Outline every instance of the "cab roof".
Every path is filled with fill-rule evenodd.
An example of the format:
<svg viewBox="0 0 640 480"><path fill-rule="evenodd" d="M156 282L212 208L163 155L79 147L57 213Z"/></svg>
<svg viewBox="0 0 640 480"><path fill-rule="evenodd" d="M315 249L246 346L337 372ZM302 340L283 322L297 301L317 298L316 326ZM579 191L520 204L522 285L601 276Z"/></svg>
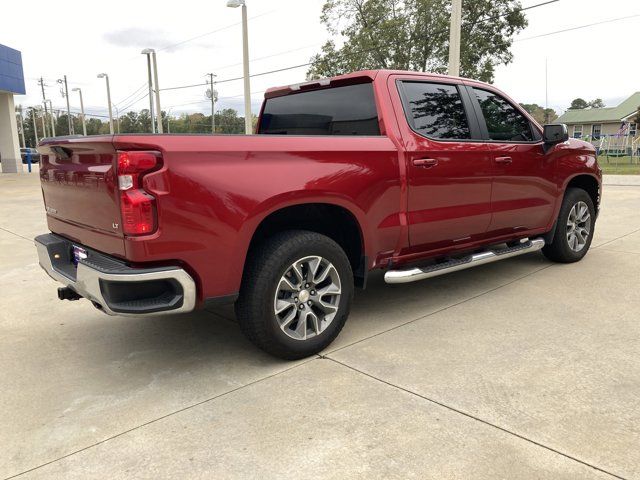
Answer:
<svg viewBox="0 0 640 480"><path fill-rule="evenodd" d="M345 85L372 82L378 77L382 77L386 78L391 75L402 75L423 76L426 78L436 78L463 81L487 85L483 82L466 78L427 72L421 72L401 70L377 69L375 70L363 70L337 76L311 80L306 82L276 87L272 87L266 90L265 95L266 99L287 95L299 91L316 89L324 87Z"/></svg>

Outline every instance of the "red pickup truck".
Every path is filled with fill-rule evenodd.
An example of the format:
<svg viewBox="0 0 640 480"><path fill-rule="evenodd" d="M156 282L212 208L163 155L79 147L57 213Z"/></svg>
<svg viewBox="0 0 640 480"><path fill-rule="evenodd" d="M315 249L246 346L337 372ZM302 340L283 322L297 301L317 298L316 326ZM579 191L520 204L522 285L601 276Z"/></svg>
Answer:
<svg viewBox="0 0 640 480"><path fill-rule="evenodd" d="M371 269L384 269L387 283L406 283L538 250L555 262L579 261L590 247L601 196L601 174L592 145L568 137L566 125L539 126L517 103L489 84L466 79L423 73L379 70L358 72L333 78L267 90L255 135L124 135L46 139L39 145L41 182L50 232L35 239L42 268L65 286L58 289L59 299L85 298L109 315L141 315L188 312L206 306L235 302L239 326L256 345L277 356L296 359L319 352L338 335L348 316L355 287L364 288Z"/></svg>

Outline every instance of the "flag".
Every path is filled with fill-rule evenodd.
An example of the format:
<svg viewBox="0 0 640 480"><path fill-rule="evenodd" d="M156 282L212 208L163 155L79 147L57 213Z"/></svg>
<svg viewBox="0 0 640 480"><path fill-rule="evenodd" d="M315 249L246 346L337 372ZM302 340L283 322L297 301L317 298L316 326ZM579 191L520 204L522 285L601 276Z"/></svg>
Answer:
<svg viewBox="0 0 640 480"><path fill-rule="evenodd" d="M623 121L619 129L616 134L617 137L627 135L629 124Z"/></svg>

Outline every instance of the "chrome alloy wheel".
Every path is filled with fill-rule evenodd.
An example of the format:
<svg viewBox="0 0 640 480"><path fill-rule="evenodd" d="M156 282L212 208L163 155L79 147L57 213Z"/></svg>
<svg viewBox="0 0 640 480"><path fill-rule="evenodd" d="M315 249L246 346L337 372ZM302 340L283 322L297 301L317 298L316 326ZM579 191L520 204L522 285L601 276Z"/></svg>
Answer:
<svg viewBox="0 0 640 480"><path fill-rule="evenodd" d="M309 256L300 259L289 266L280 280L276 290L274 301L274 312L279 325L283 332L288 336L297 340L306 340L322 333L331 323L337 314L341 295L341 282L338 272L331 262L319 256Z"/></svg>
<svg viewBox="0 0 640 480"><path fill-rule="evenodd" d="M568 217L566 233L569 247L575 252L581 251L585 246L588 240L591 230L591 225L592 221L589 209L586 203L581 200L572 206Z"/></svg>

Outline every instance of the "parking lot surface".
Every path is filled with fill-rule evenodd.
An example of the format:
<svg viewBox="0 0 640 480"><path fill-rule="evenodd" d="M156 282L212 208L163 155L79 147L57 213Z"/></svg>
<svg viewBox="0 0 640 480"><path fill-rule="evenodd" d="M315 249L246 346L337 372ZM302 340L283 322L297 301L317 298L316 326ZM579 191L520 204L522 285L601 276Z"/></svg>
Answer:
<svg viewBox="0 0 640 480"><path fill-rule="evenodd" d="M230 309L151 318L107 317L85 301L63 302L56 299L57 284L38 267L33 237L47 231L37 174L0 175L0 478L181 478L448 479L543 478L547 479L640 478L640 182L635 178L606 178L602 208L591 252L579 264L554 265L535 253L413 284L386 286L380 274L373 275L367 290L356 293L353 311L342 333L323 355L297 362L282 362L260 352L242 336Z"/></svg>

